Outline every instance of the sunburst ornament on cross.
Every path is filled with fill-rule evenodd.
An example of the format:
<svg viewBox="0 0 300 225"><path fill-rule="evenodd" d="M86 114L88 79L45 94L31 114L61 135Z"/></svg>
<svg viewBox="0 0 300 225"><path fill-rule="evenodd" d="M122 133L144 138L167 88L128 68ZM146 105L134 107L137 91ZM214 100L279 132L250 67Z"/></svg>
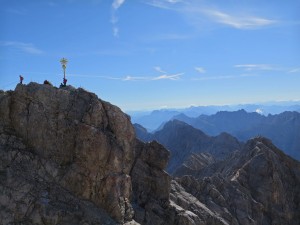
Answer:
<svg viewBox="0 0 300 225"><path fill-rule="evenodd" d="M63 58L59 61L61 62L64 73L64 80L65 78L65 74L66 66L68 62L69 61L65 58Z"/></svg>

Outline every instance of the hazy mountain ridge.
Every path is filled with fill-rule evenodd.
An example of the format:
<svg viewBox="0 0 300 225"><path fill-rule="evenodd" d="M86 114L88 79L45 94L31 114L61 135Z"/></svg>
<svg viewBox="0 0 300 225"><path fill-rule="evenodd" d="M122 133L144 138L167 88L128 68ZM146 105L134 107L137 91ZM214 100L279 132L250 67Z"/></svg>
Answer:
<svg viewBox="0 0 300 225"><path fill-rule="evenodd" d="M244 110L240 110L233 112L219 112L213 115L208 116L206 115L202 115L196 118L191 118L184 115L175 116L174 118L185 122L196 128L201 130L210 135L217 135L223 132L227 132L236 137L241 141L245 141L255 136L259 135L264 136L272 140L276 145L282 149L288 154L299 160L300 160L300 112L285 112L275 115L264 116L257 113L248 113Z"/></svg>
<svg viewBox="0 0 300 225"><path fill-rule="evenodd" d="M237 105L209 106L193 106L188 108L178 109L165 109L150 111L135 111L129 111L128 114L132 117L132 122L140 124L144 127L149 131L153 131L157 129L161 124L166 122L176 115L183 114L189 117L193 118L197 117L201 115L212 115L217 113L221 111L226 111L230 112L237 111L243 109L248 112L256 112L262 115L272 114L272 115L281 113L285 111L296 111L300 112L300 101L287 101L283 102L267 102L263 104L241 104Z"/></svg>
<svg viewBox="0 0 300 225"><path fill-rule="evenodd" d="M201 131L181 121L177 120L173 120L166 123L161 130L157 131L153 134L147 133L145 129L141 129L141 126L136 124L134 126L136 130L137 137L144 141L156 140L167 148L171 151L171 157L167 168L168 172L173 173L184 161L189 156L194 153L210 153L214 158L219 160L227 157L233 152L242 148L242 144L235 138L227 133L223 133L217 136L213 137L207 135Z"/></svg>

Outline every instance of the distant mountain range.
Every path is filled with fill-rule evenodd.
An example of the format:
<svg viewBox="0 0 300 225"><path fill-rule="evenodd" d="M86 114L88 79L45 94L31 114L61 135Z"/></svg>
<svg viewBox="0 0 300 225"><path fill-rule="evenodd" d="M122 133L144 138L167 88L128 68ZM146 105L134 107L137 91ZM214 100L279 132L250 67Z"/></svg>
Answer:
<svg viewBox="0 0 300 225"><path fill-rule="evenodd" d="M230 112L222 111L210 116L206 115L201 115L195 118L189 117L184 114L180 114L173 117L173 119L182 121L202 131L211 136L216 136L225 131L235 137L240 141L245 141L256 136L263 136L271 139L273 143L288 154L296 159L300 160L300 112L284 112L277 115L270 115L266 116L253 112L249 113L244 110L240 110L238 111ZM149 134L145 129L144 131L140 130L138 136L144 134L139 137L145 140L149 139ZM159 132L153 132L154 136ZM166 130L163 127L162 130ZM161 144L164 144L163 140Z"/></svg>
<svg viewBox="0 0 300 225"><path fill-rule="evenodd" d="M167 148L171 151L171 157L167 169L171 174L192 154L197 153L210 153L214 159L220 160L225 158L233 152L241 149L243 145L235 138L227 133L223 133L215 137L212 137L207 135L201 131L181 121L177 120L173 120L168 122L164 125L163 129L151 134L146 131L146 129L137 124L133 124L136 130L136 136L142 140L147 141L156 140Z"/></svg>
<svg viewBox="0 0 300 225"><path fill-rule="evenodd" d="M233 151L241 149L241 145L242 146L238 140L232 136L226 133L223 133L215 137L212 137L207 135L201 131L183 122L177 120L173 120L166 123L162 130L157 131L153 135L153 139L164 145L168 149L170 149L171 153L171 157L167 169L171 174L175 171L178 166L182 164L184 159L193 153L209 152L211 154L217 159L223 159L227 157Z"/></svg>
<svg viewBox="0 0 300 225"><path fill-rule="evenodd" d="M234 105L212 106L193 106L188 108L178 109L165 109L150 111L135 111L127 112L131 117L133 123L137 123L142 125L144 127L149 131L153 131L157 129L162 123L169 121L173 117L180 114L185 114L186 116L195 118L201 115L212 115L220 111L227 111L231 112L243 109L248 112L256 112L263 115L274 114L272 115L281 113L285 111L296 111L300 112L300 101L285 101L281 102L270 102L262 104L244 104Z"/></svg>
<svg viewBox="0 0 300 225"><path fill-rule="evenodd" d="M185 122L196 128L201 130L209 135L217 135L223 132L227 132L237 138L241 141L245 141L255 136L263 136L271 139L274 144L291 156L299 160L300 160L300 112L284 112L277 115L270 115L266 116L255 113L248 113L244 110L240 110L233 112L219 112L213 115L209 116L202 115L196 118L191 118L181 114L175 117L177 119Z"/></svg>
<svg viewBox="0 0 300 225"><path fill-rule="evenodd" d="M193 218L198 218L206 223L197 222L193 224L206 224L235 225L244 224L248 225L259 224L271 225L271 224L294 225L299 224L300 218L299 208L300 194L300 163L285 154L274 145L269 139L259 136L242 143L226 132L214 137L209 136L197 129L179 120L173 120L166 123L162 129L153 133L149 133L141 125L135 124L136 136L147 141L155 139L164 145L172 153L167 170L172 174L170 199L183 209L192 212ZM239 121L239 114L248 114L244 111L239 111L229 115ZM284 113L278 117L290 120L290 113ZM247 117L249 122L258 116L250 113Z"/></svg>

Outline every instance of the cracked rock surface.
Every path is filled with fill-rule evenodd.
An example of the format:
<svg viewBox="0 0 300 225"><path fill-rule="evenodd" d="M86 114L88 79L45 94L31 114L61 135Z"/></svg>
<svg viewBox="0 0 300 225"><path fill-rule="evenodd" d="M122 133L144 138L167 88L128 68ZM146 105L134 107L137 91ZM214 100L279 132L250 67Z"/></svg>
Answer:
<svg viewBox="0 0 300 225"><path fill-rule="evenodd" d="M170 177L164 170L169 158L169 152L162 146L155 142L145 144L136 139L134 130L129 117L117 107L100 99L94 94L80 88L76 89L70 86L63 88L56 88L52 86L31 83L27 85L17 85L14 91L0 92L0 218L1 224L18 224L22 225L41 224L53 225L78 224L86 225L97 224L188 224L196 218L177 209L169 200L170 188Z"/></svg>
<svg viewBox="0 0 300 225"><path fill-rule="evenodd" d="M273 145L267 138L259 137L250 140L239 150L240 145L227 135L222 135L218 138L217 147L218 152L227 151L226 157L217 157L204 151L194 152L185 158L179 158L185 163L176 171L174 179L165 171L170 157L170 152L162 145L156 141L145 143L136 139L134 130L129 117L117 107L100 99L94 94L80 88L76 89L72 87L58 88L48 85L31 83L27 85L18 85L14 91L0 92L0 224L7 225L115 225L119 224L136 225L298 225L300 220L300 163L287 156ZM190 149L183 148L177 151L184 156ZM203 144L204 137L198 144ZM228 143L235 143L232 148ZM180 136L175 140L180 142Z"/></svg>
<svg viewBox="0 0 300 225"><path fill-rule="evenodd" d="M82 89L74 89L70 87L63 89L58 89L48 85L40 85L33 82L28 85L18 85L14 92L2 92L0 97L1 159L1 173L3 177L1 181L1 195L4 199L0 204L7 209L10 201L25 202L19 205L11 205L17 212L13 212L13 220L32 218L32 222L41 220L34 214L47 215L55 205L59 202L66 205L66 213L73 210L76 216L76 210L81 213L80 204L74 204L74 210L72 206L72 197L76 197L79 202L86 200L95 207L104 208L108 215L118 222L130 221L134 214L130 203L131 193L131 179L129 174L134 159L132 147L135 141L135 135L128 116L121 112L120 109L106 102L99 100L97 96ZM48 216L57 222L62 215ZM20 196L16 196L10 188L15 187ZM64 191L59 196L63 199L55 200L60 189ZM18 199L8 199L9 194ZM36 210L37 204L40 209ZM8 212L4 216L9 216Z"/></svg>

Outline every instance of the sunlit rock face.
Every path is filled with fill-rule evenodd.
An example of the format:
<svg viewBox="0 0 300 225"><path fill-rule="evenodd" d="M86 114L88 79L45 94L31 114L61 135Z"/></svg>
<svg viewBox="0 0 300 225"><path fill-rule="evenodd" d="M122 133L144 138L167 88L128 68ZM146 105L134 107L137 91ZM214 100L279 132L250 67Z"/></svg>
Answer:
<svg viewBox="0 0 300 225"><path fill-rule="evenodd" d="M129 117L117 107L100 99L94 94L80 88L76 89L71 86L60 88L45 84L31 83L27 85L19 84L14 91L0 92L0 221L4 224L20 223L27 224L140 224L168 224L182 224L177 221L185 220L190 217L181 213L169 200L171 178L164 170L169 158L169 152L161 145L156 142L145 144L136 139L134 130Z"/></svg>
<svg viewBox="0 0 300 225"><path fill-rule="evenodd" d="M26 85L18 85L14 91L0 92L0 224L50 224L60 224L65 225L74 224L179 225L277 224L284 225L295 225L300 223L300 166L298 162L285 155L267 139L260 137L253 139L242 145L226 133L213 139L212 145L209 137L192 129L193 134L187 137L197 137L198 144L202 146L201 151L195 151L185 147L189 154L184 159L176 158L182 162L172 177L165 171L172 153L156 141L145 143L136 139L134 130L129 117L117 107L100 99L94 94L84 90L71 87L58 88L48 85L32 83ZM192 130L183 124L172 125L169 130L177 135L176 143L180 147L180 132ZM186 154L178 150L178 156ZM187 144L191 143L192 139L181 139L188 140ZM161 134L167 136L171 134Z"/></svg>
<svg viewBox="0 0 300 225"><path fill-rule="evenodd" d="M126 217L129 221L133 216L132 208L130 203L131 193L131 179L129 174L133 164L134 156L132 147L135 141L135 135L129 118L118 108L97 98L97 96L82 89L67 88L63 89L58 89L48 85L40 85L33 82L28 85L18 85L14 92L1 93L1 118L2 150L8 151L1 165L5 171L8 180L14 178L13 170L9 168L15 164L14 158L21 160L25 157L29 167L27 173L32 172L32 179L42 179L46 182L51 182L68 191L79 198L91 201L97 206L104 208L116 220L122 222ZM13 148L11 138L19 140L20 147ZM41 193L49 195L49 191L40 190ZM24 156L27 155L35 159L31 161ZM19 162L21 168L25 163Z"/></svg>

